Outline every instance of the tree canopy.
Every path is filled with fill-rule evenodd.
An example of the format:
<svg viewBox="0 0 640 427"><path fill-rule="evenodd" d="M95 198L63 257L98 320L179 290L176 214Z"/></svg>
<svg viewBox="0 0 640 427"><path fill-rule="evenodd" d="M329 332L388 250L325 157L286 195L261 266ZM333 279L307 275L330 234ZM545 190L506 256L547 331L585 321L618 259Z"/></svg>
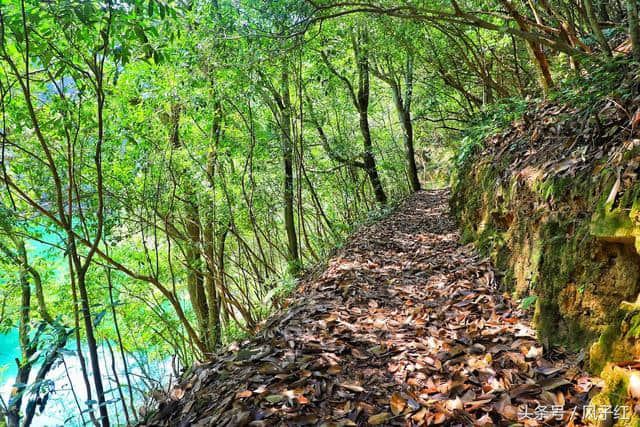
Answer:
<svg viewBox="0 0 640 427"><path fill-rule="evenodd" d="M302 276L324 259L354 228L383 214L407 193L446 184L452 157L461 154L459 142L466 124L513 100L555 96L559 81L586 78L605 64L640 59L637 1L629 0L460 0L363 1L281 0L264 2L251 0L6 0L0 7L0 332L19 331L19 362L13 390L0 406L10 426L29 425L55 388L46 378L69 350L80 360L85 401L79 401L72 422L104 425L136 422L139 404L150 396L126 370L130 355L144 352L151 360L175 359L175 371L211 356L222 345L256 331ZM105 365L105 347L126 366L124 375ZM103 383L105 371L115 376L115 387Z"/></svg>

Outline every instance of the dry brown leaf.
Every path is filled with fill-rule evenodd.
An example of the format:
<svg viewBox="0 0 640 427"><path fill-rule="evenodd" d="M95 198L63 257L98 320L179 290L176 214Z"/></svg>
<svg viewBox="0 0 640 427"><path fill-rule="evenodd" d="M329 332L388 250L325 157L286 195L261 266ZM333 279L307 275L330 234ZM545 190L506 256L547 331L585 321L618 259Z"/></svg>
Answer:
<svg viewBox="0 0 640 427"><path fill-rule="evenodd" d="M363 392L364 390L364 388L357 384L347 383L340 383L339 385L344 388L351 391L356 392Z"/></svg>
<svg viewBox="0 0 640 427"><path fill-rule="evenodd" d="M391 415L387 412L383 412L369 417L367 422L371 425L379 425L384 423L388 421L391 417Z"/></svg>
<svg viewBox="0 0 640 427"><path fill-rule="evenodd" d="M335 364L334 365L330 365L328 369L327 368L327 373L332 374L330 375L335 375L339 374L342 370L340 366Z"/></svg>
<svg viewBox="0 0 640 427"><path fill-rule="evenodd" d="M396 424L506 425L517 421L517 405L559 405L569 409L580 405L600 382L582 373L573 359L553 350L553 365L543 357L542 345L535 340L528 313L519 309L509 293L501 294L494 289L495 274L488 261L477 258L472 245L458 245L454 224L444 208L445 192L423 192L410 197L407 207L399 209L401 217L389 217L381 228L377 223L354 238L318 278L301 284L303 298L293 297L289 310L267 322L259 334L195 367L191 376L174 393L185 402L175 414L166 412L159 425L184 425L238 425L248 414L264 417L250 425L303 425L330 419L338 426L354 426L367 420L372 425L391 425L397 416ZM563 174L582 167L576 162ZM238 410L228 411L235 398ZM540 147L530 147L532 157ZM542 133L538 143L547 143ZM552 169L557 160L543 168ZM640 367L629 363L630 370Z"/></svg>
<svg viewBox="0 0 640 427"><path fill-rule="evenodd" d="M441 412L439 412L435 414L433 420L433 424L440 424L446 421L447 417L445 413Z"/></svg>
<svg viewBox="0 0 640 427"><path fill-rule="evenodd" d="M423 407L421 409L411 416L412 419L417 422L420 422L424 420L428 413L427 409Z"/></svg>
<svg viewBox="0 0 640 427"><path fill-rule="evenodd" d="M319 420L317 416L311 415L298 415L291 418L289 418L289 421L295 424L300 426L315 425L318 421Z"/></svg>
<svg viewBox="0 0 640 427"><path fill-rule="evenodd" d="M390 401L390 407L393 414L394 415L399 415L405 408L408 402L397 393L395 393L391 396Z"/></svg>
<svg viewBox="0 0 640 427"><path fill-rule="evenodd" d="M179 387L176 387L171 390L170 397L173 400L178 400L182 399L185 393L185 390Z"/></svg>
<svg viewBox="0 0 640 427"><path fill-rule="evenodd" d="M244 390L236 393L236 398L245 398L249 397L254 393L250 390Z"/></svg>

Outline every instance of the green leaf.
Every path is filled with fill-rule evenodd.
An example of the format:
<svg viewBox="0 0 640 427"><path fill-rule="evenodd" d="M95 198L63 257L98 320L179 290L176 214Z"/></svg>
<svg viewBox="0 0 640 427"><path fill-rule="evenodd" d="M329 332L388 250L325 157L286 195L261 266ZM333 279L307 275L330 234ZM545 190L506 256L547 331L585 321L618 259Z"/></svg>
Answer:
<svg viewBox="0 0 640 427"><path fill-rule="evenodd" d="M530 308L537 301L537 297L536 295L532 295L522 299L520 302L520 306L521 308L526 310Z"/></svg>

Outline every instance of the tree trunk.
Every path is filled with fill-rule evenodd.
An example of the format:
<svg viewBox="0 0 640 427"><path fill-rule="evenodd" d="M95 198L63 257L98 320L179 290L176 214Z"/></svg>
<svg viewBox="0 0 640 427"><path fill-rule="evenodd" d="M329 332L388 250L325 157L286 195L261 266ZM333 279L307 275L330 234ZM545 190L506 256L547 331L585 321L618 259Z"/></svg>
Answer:
<svg viewBox="0 0 640 427"><path fill-rule="evenodd" d="M57 335L55 345L50 350L41 365L34 379L34 383L42 382L54 365L59 356L59 352L66 344L71 333L71 330L67 331L63 325L55 326ZM29 400L26 405L22 427L28 427L30 426L35 415L36 409L40 400L40 395L36 391ZM40 406L40 410L43 411L43 406Z"/></svg>
<svg viewBox="0 0 640 427"><path fill-rule="evenodd" d="M205 217L205 223L203 237L203 249L206 262L205 290L207 294L208 302L207 334L210 338L214 349L221 343L221 326L220 321L221 299L224 282L219 279L219 272L216 265L215 226L215 209L210 209ZM215 194L215 180L218 150L222 129L223 113L221 101L217 97L214 80L212 81L213 95L216 99L214 103L214 116L212 129L212 142L207 159L207 176L212 193ZM207 202L210 208L215 207L215 201L213 195ZM226 236L228 228L223 231L223 236ZM218 253L218 257L224 257L223 253ZM224 244L221 250L224 251Z"/></svg>
<svg viewBox="0 0 640 427"><path fill-rule="evenodd" d="M204 278L202 270L202 261L199 248L200 244L200 226L199 211L194 194L189 194L188 199L189 206L186 209L186 230L188 239L185 253L188 272L187 273L187 282L190 302L196 316L200 336L208 352L213 350L211 339L208 333L208 311L207 296L205 291Z"/></svg>
<svg viewBox="0 0 640 427"><path fill-rule="evenodd" d="M12 389L10 402L6 416L8 427L18 427L20 424L20 415L24 392L25 392L31 370L31 364L29 360L36 350L37 338L30 342L29 335L31 290L29 282L27 278L26 264L26 260L20 258L20 272L19 276L21 292L21 302L19 324L19 341L22 354L20 360L16 359L18 370L15 380L16 386Z"/></svg>
<svg viewBox="0 0 640 427"><path fill-rule="evenodd" d="M369 127L367 111L360 111L360 127L364 143L363 142L364 148L363 159L365 166L365 170L369 178L375 194L376 201L382 205L387 204L387 198L378 174L376 163L373 154L373 149Z"/></svg>
<svg viewBox="0 0 640 427"><path fill-rule="evenodd" d="M626 0L626 5L628 17L629 32L632 45L632 52L633 56L636 60L640 60L640 34L637 1L635 0Z"/></svg>
<svg viewBox="0 0 640 427"><path fill-rule="evenodd" d="M373 154L373 147L368 119L368 112L370 89L369 64L365 46L359 46L354 38L354 48L358 69L358 83L357 104L359 115L359 123L363 141L364 150L363 157L363 161L365 165L365 170L369 178L375 194L376 200L379 204L384 205L387 203L387 197L384 191L377 169L375 158Z"/></svg>
<svg viewBox="0 0 640 427"><path fill-rule="evenodd" d="M291 130L291 106L289 86L289 76L286 63L283 61L281 73L281 94L280 117L281 139L283 162L284 179L283 186L284 220L288 243L288 257L289 269L293 274L297 274L300 268L299 251L294 219L294 210L293 201L294 197L293 166L293 148Z"/></svg>
<svg viewBox="0 0 640 427"><path fill-rule="evenodd" d="M407 58L405 73L405 93L403 98L401 95L400 88L398 84L392 86L394 101L399 120L403 129L403 137L408 176L413 191L419 191L421 187L418 176L415 158L414 140L413 129L411 114L411 106L413 91L413 59L410 54Z"/></svg>
<svg viewBox="0 0 640 427"><path fill-rule="evenodd" d="M393 84L392 89L396 111L403 130L403 140L405 148L405 155L407 166L408 177L413 191L419 191L421 187L418 177L415 159L415 151L413 141L413 130L411 114L405 97L404 103L400 95L398 86Z"/></svg>
<svg viewBox="0 0 640 427"><path fill-rule="evenodd" d="M540 86L545 96L547 96L554 85L547 58L542 49L541 45L535 42L527 41L528 50L534 62L539 79Z"/></svg>
<svg viewBox="0 0 640 427"><path fill-rule="evenodd" d="M189 296L189 301L193 309L197 323L198 334L203 344L205 351L209 353L213 351L215 345L209 332L209 312L201 252L200 253L201 244L204 240L201 235L202 228L200 218L200 213L197 196L189 186L185 195L186 201L184 211L185 220L184 227L186 234L185 260L187 269L187 288ZM181 106L174 102L171 106L170 127L170 142L174 148L179 149L184 145L180 137Z"/></svg>
<svg viewBox="0 0 640 427"><path fill-rule="evenodd" d="M592 0L583 0L583 4L585 9L586 14L594 36L604 51L608 56L612 56L612 52L610 47L603 33L597 18L594 8Z"/></svg>
<svg viewBox="0 0 640 427"><path fill-rule="evenodd" d="M111 312L113 319L115 332L117 337L118 347L123 364L129 397L129 402L134 420L137 419L136 410L134 404L133 391L127 358L126 357L117 315L115 302L113 294L113 284L111 278L111 268L107 268L107 277L109 296L109 300L111 308ZM105 248L108 252L108 247L105 241Z"/></svg>
<svg viewBox="0 0 640 427"><path fill-rule="evenodd" d="M540 43L532 40L527 39L526 44L528 52L536 68L539 79L540 86L545 97L549 94L550 90L554 85L553 80L551 75L547 58ZM500 2L509 12L516 22L520 30L525 32L529 32L530 28L526 20L508 0L500 0Z"/></svg>
<svg viewBox="0 0 640 427"><path fill-rule="evenodd" d="M94 333L94 328L92 319L88 294L86 286L86 274L84 270L79 270L77 273L77 280L80 297L88 348L90 357L90 361L93 373L93 378L97 396L102 427L109 427L110 423L109 421L107 407L102 379L96 340Z"/></svg>
<svg viewBox="0 0 640 427"><path fill-rule="evenodd" d="M410 111L405 111L403 114L402 120L404 132L404 137L405 153L408 170L409 179L413 191L421 191L421 186L418 177L417 168L415 158L415 154L413 136L413 129Z"/></svg>

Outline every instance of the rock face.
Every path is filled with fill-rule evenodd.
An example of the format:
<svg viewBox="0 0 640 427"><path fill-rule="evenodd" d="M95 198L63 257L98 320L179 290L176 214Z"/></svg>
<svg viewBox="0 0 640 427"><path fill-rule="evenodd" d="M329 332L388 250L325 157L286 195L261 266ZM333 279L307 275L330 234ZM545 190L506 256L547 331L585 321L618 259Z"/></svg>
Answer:
<svg viewBox="0 0 640 427"><path fill-rule="evenodd" d="M535 325L541 338L552 343L583 347L595 343L590 353L592 370L600 372L607 361L623 361L640 358L640 305L635 305L640 289L640 144L634 120L627 111L640 111L637 100L630 100L626 105L604 98L584 108L548 103L531 107L527 113L504 131L487 139L482 149L477 149L460 165L453 191L452 208L463 230L463 237L490 256L503 275L502 285L527 302L536 304Z"/></svg>

